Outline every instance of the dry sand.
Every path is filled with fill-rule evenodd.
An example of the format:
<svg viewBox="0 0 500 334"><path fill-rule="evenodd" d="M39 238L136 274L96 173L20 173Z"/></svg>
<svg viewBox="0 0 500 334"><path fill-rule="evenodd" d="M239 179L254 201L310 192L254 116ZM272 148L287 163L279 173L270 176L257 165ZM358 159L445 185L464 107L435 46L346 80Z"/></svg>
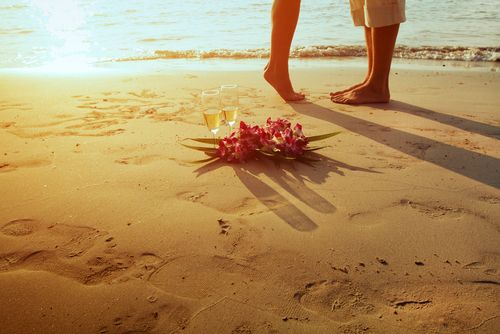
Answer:
<svg viewBox="0 0 500 334"><path fill-rule="evenodd" d="M393 71L391 104L358 107L335 105L328 100L328 92L355 82L364 75L361 67L304 66L293 71L297 88L307 87L308 103L285 105L254 70L210 71L179 69L174 71L102 73L75 76L2 73L0 86L0 333L459 333L498 333L500 329L500 144L500 74L497 66L489 69L401 66ZM307 136L341 130L342 135L329 139L314 167L300 164L275 165L267 160L239 165L189 163L204 156L179 145L180 138L209 136L198 108L200 90L225 83L241 84L242 120L262 124L269 115L302 123Z"/></svg>

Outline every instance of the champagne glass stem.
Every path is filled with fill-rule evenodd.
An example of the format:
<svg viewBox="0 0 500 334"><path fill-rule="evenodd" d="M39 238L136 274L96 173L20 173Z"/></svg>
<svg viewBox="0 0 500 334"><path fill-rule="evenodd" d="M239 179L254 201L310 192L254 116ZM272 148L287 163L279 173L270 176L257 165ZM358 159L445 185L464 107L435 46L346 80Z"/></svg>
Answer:
<svg viewBox="0 0 500 334"><path fill-rule="evenodd" d="M213 140L213 144L215 150L217 147L216 135L218 131L217 130L215 131L211 131Z"/></svg>

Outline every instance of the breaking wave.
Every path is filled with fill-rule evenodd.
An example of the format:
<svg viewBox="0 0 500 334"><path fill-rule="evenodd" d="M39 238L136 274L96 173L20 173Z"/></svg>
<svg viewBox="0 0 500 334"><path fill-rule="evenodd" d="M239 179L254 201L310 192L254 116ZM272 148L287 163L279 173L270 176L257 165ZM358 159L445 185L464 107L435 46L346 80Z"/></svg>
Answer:
<svg viewBox="0 0 500 334"><path fill-rule="evenodd" d="M400 45L395 48L394 53L394 58L413 59L463 61L486 62L496 62L500 61L500 47L437 47L431 46L413 47ZM190 50L157 50L150 54L134 57L114 59L114 61L136 61L166 59L203 59L220 58L237 59L268 58L270 53L269 49L259 48L261 49L232 50L230 49L218 49L206 51ZM339 45L337 46L320 46L298 47L294 48L291 52L291 58L313 58L336 57L361 57L366 56L366 51L364 46L352 45Z"/></svg>

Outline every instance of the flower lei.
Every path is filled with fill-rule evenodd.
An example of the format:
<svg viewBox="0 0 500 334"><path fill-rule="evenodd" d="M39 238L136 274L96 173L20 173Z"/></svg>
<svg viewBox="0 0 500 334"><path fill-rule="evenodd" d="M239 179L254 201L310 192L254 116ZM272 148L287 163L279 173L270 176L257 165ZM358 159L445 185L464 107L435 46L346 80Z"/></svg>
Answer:
<svg viewBox="0 0 500 334"><path fill-rule="evenodd" d="M208 144L215 144L217 148L201 147L182 144L187 147L205 152L211 158L199 161L202 162L219 159L229 163L242 163L254 158L259 154L267 157L288 160L313 161L303 156L308 152L320 149L325 147L308 147L309 142L325 139L331 137L340 133L340 132L331 133L312 137L306 137L302 130L302 126L299 122L292 128L291 124L288 120L278 118L275 122L269 117L263 126L255 125L251 126L246 123L241 121L238 129L222 139L215 141L211 139L201 138L190 138L191 140Z"/></svg>
<svg viewBox="0 0 500 334"><path fill-rule="evenodd" d="M242 121L237 131L219 141L217 150L217 154L219 158L227 162L244 162L252 158L259 152L270 155L281 155L284 157L296 158L304 154L304 149L309 142L307 137L303 134L301 124L296 124L292 129L290 121L283 119L277 119L275 122L268 118L264 126L250 126Z"/></svg>

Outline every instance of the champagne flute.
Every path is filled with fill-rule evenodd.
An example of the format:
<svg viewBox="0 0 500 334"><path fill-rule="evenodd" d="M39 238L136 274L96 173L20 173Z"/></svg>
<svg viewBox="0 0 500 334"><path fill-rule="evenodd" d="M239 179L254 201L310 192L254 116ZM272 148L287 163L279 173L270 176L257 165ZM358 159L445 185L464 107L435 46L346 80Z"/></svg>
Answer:
<svg viewBox="0 0 500 334"><path fill-rule="evenodd" d="M232 132L232 128L236 121L238 113L239 107L239 99L238 86L233 84L229 85L223 85L220 87L221 101L222 109L226 122L229 126L230 130L230 135Z"/></svg>
<svg viewBox="0 0 500 334"><path fill-rule="evenodd" d="M202 91L201 102L202 110L204 118L206 125L213 136L214 144L215 148L215 137L220 128L220 124L222 119L222 112L220 106L220 94L219 90L215 89L213 90L206 90Z"/></svg>

